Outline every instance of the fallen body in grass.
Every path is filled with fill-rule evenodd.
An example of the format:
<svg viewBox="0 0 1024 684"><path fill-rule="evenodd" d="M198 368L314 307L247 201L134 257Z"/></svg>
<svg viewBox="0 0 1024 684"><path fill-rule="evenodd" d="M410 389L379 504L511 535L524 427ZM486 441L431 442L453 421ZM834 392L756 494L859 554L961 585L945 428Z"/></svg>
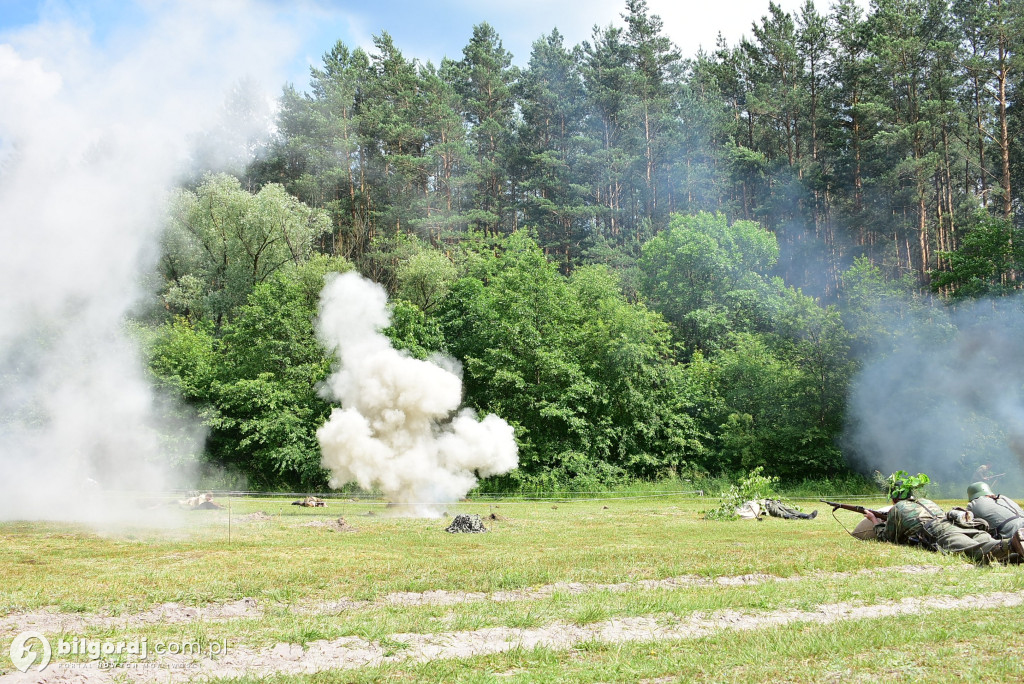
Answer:
<svg viewBox="0 0 1024 684"><path fill-rule="evenodd" d="M754 519L761 520L765 514L774 517L786 519L814 519L817 515L817 509L809 513L804 513L793 507L788 506L776 499L748 500L735 509L736 515L742 519Z"/></svg>
<svg viewBox="0 0 1024 684"><path fill-rule="evenodd" d="M193 496L183 500L178 501L179 506L191 510L215 510L224 508L225 507L213 501L213 496L210 491L202 495Z"/></svg>
<svg viewBox="0 0 1024 684"><path fill-rule="evenodd" d="M313 496L309 496L300 500L294 501L291 505L306 507L326 507L326 502L318 497Z"/></svg>

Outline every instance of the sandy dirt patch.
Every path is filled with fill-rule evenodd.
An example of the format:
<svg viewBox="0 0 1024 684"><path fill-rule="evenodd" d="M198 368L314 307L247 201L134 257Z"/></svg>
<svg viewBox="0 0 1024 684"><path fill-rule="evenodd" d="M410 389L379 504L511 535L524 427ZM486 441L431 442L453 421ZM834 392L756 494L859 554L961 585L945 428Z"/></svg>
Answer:
<svg viewBox="0 0 1024 684"><path fill-rule="evenodd" d="M12 636L20 632L29 630L45 633L71 633L80 632L87 628L126 628L157 624L182 623L198 621L221 621L262 616L262 610L255 599L246 597L235 601L207 604L201 607L184 605L172 602L161 604L142 612L118 615L67 613L54 610L45 610L9 615L0 619L0 636Z"/></svg>

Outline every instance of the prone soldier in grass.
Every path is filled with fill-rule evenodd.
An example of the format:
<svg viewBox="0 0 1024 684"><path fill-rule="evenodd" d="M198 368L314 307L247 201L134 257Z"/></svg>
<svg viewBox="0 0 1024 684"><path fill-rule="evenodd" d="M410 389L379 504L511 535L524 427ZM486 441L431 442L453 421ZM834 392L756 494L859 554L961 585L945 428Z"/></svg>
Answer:
<svg viewBox="0 0 1024 684"><path fill-rule="evenodd" d="M998 494L993 493L988 483L984 481L977 481L968 486L968 501L967 510L972 513L974 517L986 521L992 536L998 539L1008 539L1024 526L1024 510L1011 498Z"/></svg>
<svg viewBox="0 0 1024 684"><path fill-rule="evenodd" d="M928 499L914 497L914 490L930 482L926 474L911 476L899 470L888 478L888 495L894 504L883 521L873 511L865 510L864 515L873 523L876 539L892 543L922 546L931 550L947 553L962 553L977 563L1004 562L1020 563L1024 556L1024 530L1018 530L1008 539L995 539L987 531L988 524L975 518L963 509L954 509L947 514L936 504Z"/></svg>
<svg viewBox="0 0 1024 684"><path fill-rule="evenodd" d="M786 519L813 519L818 515L816 510L809 513L804 513L793 507L788 506L778 499L762 499L746 501L740 506L736 508L736 515L744 519L754 519L761 520L765 513L771 516Z"/></svg>

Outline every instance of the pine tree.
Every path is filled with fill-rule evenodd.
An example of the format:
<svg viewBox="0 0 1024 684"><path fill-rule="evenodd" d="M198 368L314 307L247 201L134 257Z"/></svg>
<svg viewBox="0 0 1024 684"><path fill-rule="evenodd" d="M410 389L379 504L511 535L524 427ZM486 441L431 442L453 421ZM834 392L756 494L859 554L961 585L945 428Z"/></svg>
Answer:
<svg viewBox="0 0 1024 684"><path fill-rule="evenodd" d="M671 191L667 182L667 173L672 155L671 143L678 124L678 84L681 78L683 66L681 57L677 49L663 32L663 23L658 16L649 14L646 0L627 0L627 13L623 15L627 28L624 38L631 60L631 71L627 85L631 99L625 113L632 133L632 143L642 164L638 172L642 179L639 214L634 220L644 219L649 223L667 224L667 209Z"/></svg>
<svg viewBox="0 0 1024 684"><path fill-rule="evenodd" d="M522 118L518 138L525 165L521 199L527 223L538 230L539 243L548 254L557 254L563 271L568 271L584 238L587 219L590 214L581 185L576 177L581 150L580 139L585 113L582 80L574 57L564 46L562 37L556 30L534 43L529 65L520 82Z"/></svg>
<svg viewBox="0 0 1024 684"><path fill-rule="evenodd" d="M386 32L373 39L377 54L372 56L361 105L360 132L364 153L362 164L372 189L371 220L374 228L388 235L411 231L424 211L428 161L425 156L426 134L421 120L424 101L421 81L416 63L405 59Z"/></svg>
<svg viewBox="0 0 1024 684"><path fill-rule="evenodd" d="M292 87L287 87L282 98L279 119L280 141L259 173L263 182L270 180L284 183L290 191L310 206L327 208L334 226L330 242L320 245L324 252L348 256L359 253L367 245L369 224L366 179L361 173L358 127L360 122L359 103L369 63L369 57L361 49L351 50L340 41L323 58L323 68L311 68L310 94L301 94Z"/></svg>
<svg viewBox="0 0 1024 684"><path fill-rule="evenodd" d="M426 155L429 161L428 182L425 191L426 204L422 220L423 230L429 239L436 242L448 233L458 233L465 229L467 222L462 213L466 204L464 188L466 174L473 163L473 155L462 116L463 102L457 90L456 63L445 58L439 69L428 63L421 73L423 81L423 107L421 116L427 144Z"/></svg>
<svg viewBox="0 0 1024 684"><path fill-rule="evenodd" d="M595 28L591 41L582 44L582 71L590 115L586 134L589 139L589 152L585 161L592 201L597 208L597 233L616 244L624 239L624 226L633 227L632 216L626 205L630 195L627 185L631 170L639 158L627 147L626 133L627 129L628 86L631 76L629 46L625 43L622 29L610 26L603 29Z"/></svg>
<svg viewBox="0 0 1024 684"><path fill-rule="evenodd" d="M513 88L518 78L518 70L511 65L512 55L504 48L496 31L487 22L474 26L472 38L463 51L463 59L456 64L457 90L463 98L466 119L471 128L471 139L475 149L476 164L471 173L475 178L475 188L468 215L471 225L492 234L513 231L518 227L517 215L513 208L516 197L515 180L508 171L512 152L515 117L515 103Z"/></svg>

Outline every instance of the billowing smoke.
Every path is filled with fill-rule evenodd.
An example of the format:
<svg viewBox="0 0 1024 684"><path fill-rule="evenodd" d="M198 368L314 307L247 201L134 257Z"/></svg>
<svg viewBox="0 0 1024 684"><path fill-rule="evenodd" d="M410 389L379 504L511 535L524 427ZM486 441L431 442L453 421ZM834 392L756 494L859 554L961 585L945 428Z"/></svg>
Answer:
<svg viewBox="0 0 1024 684"><path fill-rule="evenodd" d="M458 410L463 396L457 363L450 359L418 360L392 348L389 339L379 331L390 325L386 294L380 286L351 272L330 280L322 292L318 330L324 344L336 353L340 365L325 383L325 395L343 404L317 432L322 451L322 463L331 473L330 485L336 488L353 481L365 489L379 489L390 502L403 505L408 512L425 516L438 515L443 504L461 499L481 477L505 473L517 467L517 448L512 427L498 416L488 415L480 422L471 409Z"/></svg>
<svg viewBox="0 0 1024 684"><path fill-rule="evenodd" d="M111 491L168 488L168 474L194 453L202 433L188 424L168 425L162 399L152 389L125 316L146 296L142 282L153 272L167 191L188 166L190 142L216 120L227 92L250 72L272 77L275 89L283 79L274 62L296 47L285 24L249 2L177 2L124 7L128 20L97 35L80 27L91 25L87 15L61 15L61 3L43 3L50 14L37 24L0 37L0 275L0 518L106 519L117 513L109 505L122 499Z"/></svg>
<svg viewBox="0 0 1024 684"><path fill-rule="evenodd" d="M943 495L963 497L963 484L995 475L994 489L1019 488L1024 482L1024 300L1019 297L963 303L951 314L938 307L921 310L918 315L888 322L888 349L875 348L854 384L849 406L850 422L849 438L858 465L887 474L898 469L926 473L941 484Z"/></svg>

